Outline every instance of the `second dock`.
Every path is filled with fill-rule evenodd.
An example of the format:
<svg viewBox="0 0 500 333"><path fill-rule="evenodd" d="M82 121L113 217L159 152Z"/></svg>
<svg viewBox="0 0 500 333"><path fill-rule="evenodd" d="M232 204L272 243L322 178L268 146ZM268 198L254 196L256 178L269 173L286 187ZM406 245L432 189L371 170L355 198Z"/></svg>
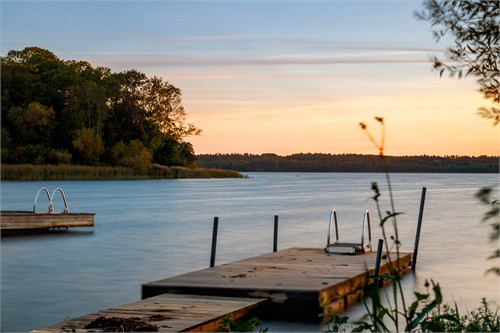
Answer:
<svg viewBox="0 0 500 333"><path fill-rule="evenodd" d="M219 328L224 318L236 319L249 314L269 319L311 319L317 321L323 304L329 304L329 308L335 312L340 312L360 297L360 291L375 270L376 252L355 255L327 254L323 249L305 248L291 248L267 254L148 283L142 285L143 300L94 313L31 332L60 332L64 330L70 330L78 332L102 332L110 329L95 322L113 321L122 323L130 321L144 325L151 325L161 332L198 331L214 331ZM405 271L411 266L412 253L401 253L399 261L394 261L393 265L399 262L399 270ZM380 275L388 273L390 263L380 264Z"/></svg>

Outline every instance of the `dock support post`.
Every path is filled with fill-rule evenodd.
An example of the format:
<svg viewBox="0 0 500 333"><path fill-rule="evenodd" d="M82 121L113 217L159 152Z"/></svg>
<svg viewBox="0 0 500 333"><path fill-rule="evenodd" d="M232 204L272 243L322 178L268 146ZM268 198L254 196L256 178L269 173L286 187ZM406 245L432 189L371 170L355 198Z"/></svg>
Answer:
<svg viewBox="0 0 500 333"><path fill-rule="evenodd" d="M380 268L380 264L383 250L383 239L379 239L378 242L377 252L376 259L374 274L374 279L377 286L378 286L378 280Z"/></svg>
<svg viewBox="0 0 500 333"><path fill-rule="evenodd" d="M420 206L416 234L414 247L411 270L415 271L416 266L417 258L419 243L421 228L423 217L424 208L426 192L426 187L422 187Z"/></svg>
<svg viewBox="0 0 500 333"><path fill-rule="evenodd" d="M275 215L274 218L274 229L273 246L273 252L277 252L278 234L278 215Z"/></svg>
<svg viewBox="0 0 500 333"><path fill-rule="evenodd" d="M219 219L218 217L214 217L213 226L212 240L211 251L210 263L210 267L214 267L215 265L216 250L217 242L218 225Z"/></svg>

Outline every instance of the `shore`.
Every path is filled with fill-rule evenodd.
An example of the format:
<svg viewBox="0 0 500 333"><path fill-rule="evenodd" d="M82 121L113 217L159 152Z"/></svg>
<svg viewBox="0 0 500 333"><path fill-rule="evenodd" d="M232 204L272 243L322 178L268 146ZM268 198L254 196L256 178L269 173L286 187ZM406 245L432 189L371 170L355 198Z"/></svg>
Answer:
<svg viewBox="0 0 500 333"><path fill-rule="evenodd" d="M28 181L51 180L130 180L153 179L170 179L193 178L244 178L244 176L237 171L207 168L191 168L176 166L171 167L153 164L146 173L138 173L134 169L125 167L97 166L67 165L43 165L21 164L2 164L0 168L2 181Z"/></svg>

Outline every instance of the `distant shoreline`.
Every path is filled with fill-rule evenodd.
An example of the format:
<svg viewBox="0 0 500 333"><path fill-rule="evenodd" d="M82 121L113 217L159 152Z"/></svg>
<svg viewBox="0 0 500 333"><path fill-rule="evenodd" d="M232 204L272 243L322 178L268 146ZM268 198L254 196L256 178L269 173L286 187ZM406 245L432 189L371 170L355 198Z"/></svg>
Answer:
<svg viewBox="0 0 500 333"><path fill-rule="evenodd" d="M499 173L499 156L431 156L427 155L415 156L384 156L384 162L379 155L345 154L302 153L285 156L281 156L274 154L262 154L258 155L248 154L208 154L196 155L199 165L206 168L215 168L235 170L241 172L383 172L388 171L392 173Z"/></svg>
<svg viewBox="0 0 500 333"><path fill-rule="evenodd" d="M241 172L334 172L357 173L376 173L387 172L379 155L345 154L331 154L309 153L284 156L273 154L254 155L250 154L205 154L197 156L200 168L191 168L175 166L171 167L153 164L146 173L139 173L132 168L122 167L71 165L67 164L57 165L1 164L1 175L0 180L5 181L75 180L130 180L163 179L208 178L246 178ZM480 156L476 157L466 156L423 156L384 156L388 171L392 173L461 173L488 174L499 173L499 156Z"/></svg>

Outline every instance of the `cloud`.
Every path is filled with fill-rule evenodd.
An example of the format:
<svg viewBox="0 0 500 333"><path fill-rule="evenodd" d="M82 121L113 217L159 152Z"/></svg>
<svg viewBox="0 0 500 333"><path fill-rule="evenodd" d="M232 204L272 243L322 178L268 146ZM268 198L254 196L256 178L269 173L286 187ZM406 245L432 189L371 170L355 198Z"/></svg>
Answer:
<svg viewBox="0 0 500 333"><path fill-rule="evenodd" d="M332 38L310 37L290 37L247 35L211 35L197 36L127 37L120 37L109 40L108 47L119 51L107 51L102 48L95 52L87 50L83 52L62 52L61 56L65 58L81 58L110 67L129 68L186 67L215 66L219 67L250 66L324 65L350 65L395 64L429 64L429 59L432 54L441 54L445 51L440 49L388 44L384 45L369 41L345 41Z"/></svg>
<svg viewBox="0 0 500 333"><path fill-rule="evenodd" d="M353 55L347 56L329 55L325 54L321 55L301 54L247 57L237 56L211 56L179 55L148 53L127 53L122 52L112 54L108 53L104 54L87 54L88 61L110 67L129 68L144 68L181 67L213 67L256 66L272 66L315 65L367 65L390 64L396 65L419 64L423 64L428 65L433 62L428 58L412 56L412 53L390 54L380 54L376 56L369 57L365 55Z"/></svg>

